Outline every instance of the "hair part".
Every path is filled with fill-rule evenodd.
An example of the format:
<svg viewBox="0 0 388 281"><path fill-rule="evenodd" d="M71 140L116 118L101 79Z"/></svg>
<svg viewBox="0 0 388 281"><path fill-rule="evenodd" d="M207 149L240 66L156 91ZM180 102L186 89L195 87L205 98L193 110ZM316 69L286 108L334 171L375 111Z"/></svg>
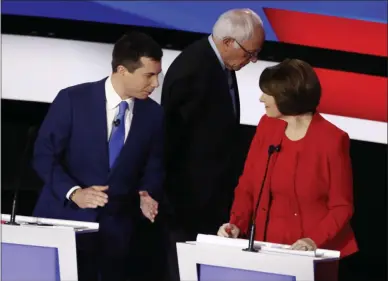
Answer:
<svg viewBox="0 0 388 281"><path fill-rule="evenodd" d="M113 73L117 72L117 68L121 65L125 67L129 72L133 72L142 66L141 58L146 57L151 59L155 61L161 61L163 54L162 48L160 46L157 42L145 33L137 32L132 32L124 35L115 43L112 54L112 60L111 64Z"/></svg>
<svg viewBox="0 0 388 281"><path fill-rule="evenodd" d="M216 22L213 27L212 33L214 37L220 40L229 37L233 38L239 42L243 42L252 38L254 33L255 27L259 26L263 27L263 23L261 19L255 12L250 9L233 9L224 13L220 16Z"/></svg>
<svg viewBox="0 0 388 281"><path fill-rule="evenodd" d="M321 95L321 85L318 77L313 68L306 62L296 59L285 59L284 61L274 66L266 68L261 74L259 82L260 89L266 94L274 97L278 110L284 115L298 115L306 113L315 113L320 101Z"/></svg>

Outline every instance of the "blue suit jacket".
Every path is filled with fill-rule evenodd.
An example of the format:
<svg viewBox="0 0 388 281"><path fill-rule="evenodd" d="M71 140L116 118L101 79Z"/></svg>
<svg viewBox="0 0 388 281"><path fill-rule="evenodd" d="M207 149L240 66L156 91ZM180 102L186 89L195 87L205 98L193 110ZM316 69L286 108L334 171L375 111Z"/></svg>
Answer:
<svg viewBox="0 0 388 281"><path fill-rule="evenodd" d="M61 90L53 102L41 127L35 145L33 164L35 169L45 184L34 211L34 216L95 222L104 217L121 217L140 216L139 198L138 191L143 190L148 191L155 200L160 196L164 176L163 165L163 117L162 108L151 99L135 100L131 127L125 145L111 170L109 166L109 156L107 134L106 103L105 91L105 80L77 85ZM66 199L66 194L72 187L77 185L87 187L94 185L108 185L108 203L105 207L94 209L80 209L77 205Z"/></svg>

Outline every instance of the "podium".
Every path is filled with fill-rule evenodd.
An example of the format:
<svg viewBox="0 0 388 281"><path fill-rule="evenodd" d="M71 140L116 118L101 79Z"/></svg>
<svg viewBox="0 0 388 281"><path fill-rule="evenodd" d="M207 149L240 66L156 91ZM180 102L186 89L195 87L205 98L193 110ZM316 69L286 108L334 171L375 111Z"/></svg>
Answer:
<svg viewBox="0 0 388 281"><path fill-rule="evenodd" d="M290 245L277 244L255 241L254 245L258 252L247 252L242 250L248 247L248 240L226 238L210 235L205 235L199 234L196 241L181 243L177 243L177 249L180 277L181 281L237 281L241 280L248 281L318 281L337 280L338 270L338 262L340 255L340 251L335 251L320 249L313 251L300 251L290 250Z"/></svg>
<svg viewBox="0 0 388 281"><path fill-rule="evenodd" d="M74 281L78 280L77 266L76 241L76 235L98 231L99 227L99 223L52 219L22 216L16 216L16 222L20 225L9 225L5 223L10 221L10 215L2 214L1 237L2 248L1 259L1 280L6 281L31 281L35 280L44 281Z"/></svg>

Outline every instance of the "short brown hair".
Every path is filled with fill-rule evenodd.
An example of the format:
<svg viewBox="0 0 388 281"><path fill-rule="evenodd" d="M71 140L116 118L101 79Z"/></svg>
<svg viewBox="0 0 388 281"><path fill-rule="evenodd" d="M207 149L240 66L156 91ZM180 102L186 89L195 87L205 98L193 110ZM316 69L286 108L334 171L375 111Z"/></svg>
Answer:
<svg viewBox="0 0 388 281"><path fill-rule="evenodd" d="M112 71L116 72L119 65L125 66L129 72L133 72L138 68L142 67L141 57L147 57L155 61L161 61L163 54L162 48L160 46L157 42L145 33L137 32L131 32L124 35L115 43L112 54Z"/></svg>
<svg viewBox="0 0 388 281"><path fill-rule="evenodd" d="M312 112L314 113L319 104L321 95L321 86L317 75L311 66L306 62L296 59L285 59L284 61L274 66L266 68L261 75L259 82L260 89L266 94L273 96L277 105L279 111L284 115L297 115Z"/></svg>

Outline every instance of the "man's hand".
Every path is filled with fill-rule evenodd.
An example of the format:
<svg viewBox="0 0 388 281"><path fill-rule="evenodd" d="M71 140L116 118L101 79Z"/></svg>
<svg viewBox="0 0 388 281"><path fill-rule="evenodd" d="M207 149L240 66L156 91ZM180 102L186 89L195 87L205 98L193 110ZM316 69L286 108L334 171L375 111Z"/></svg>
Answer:
<svg viewBox="0 0 388 281"><path fill-rule="evenodd" d="M153 199L149 194L147 191L141 191L139 192L140 198L140 207L144 216L150 220L153 223L158 212L158 202Z"/></svg>
<svg viewBox="0 0 388 281"><path fill-rule="evenodd" d="M92 187L85 188L81 188L76 190L74 195L72 199L73 202L78 205L81 209L103 207L108 201L108 197L106 193L105 192L108 188L108 186L90 186Z"/></svg>
<svg viewBox="0 0 388 281"><path fill-rule="evenodd" d="M292 250L307 251L314 251L318 248L317 247L315 243L312 239L308 238L302 238L304 239L300 239L294 243L291 247Z"/></svg>

